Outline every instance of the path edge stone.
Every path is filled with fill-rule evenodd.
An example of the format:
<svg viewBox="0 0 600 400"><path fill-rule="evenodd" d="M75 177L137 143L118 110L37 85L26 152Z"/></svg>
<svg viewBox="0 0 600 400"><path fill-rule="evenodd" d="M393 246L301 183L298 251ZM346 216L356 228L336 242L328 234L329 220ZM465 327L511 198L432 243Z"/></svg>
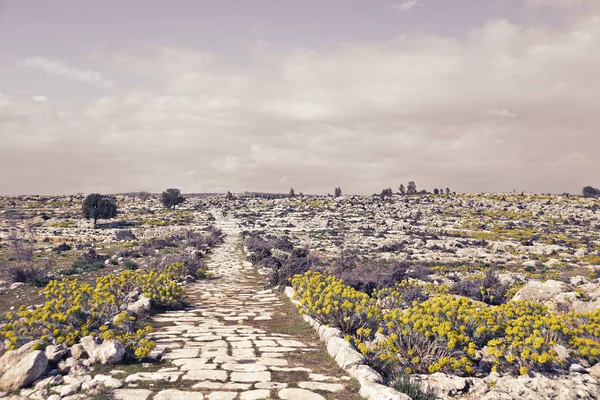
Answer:
<svg viewBox="0 0 600 400"><path fill-rule="evenodd" d="M320 339L325 343L328 353L345 372L359 382L360 388L359 394L369 400L412 400L411 397L388 386L382 385L383 377L371 367L365 364L366 361L363 355L357 351L347 342L343 338L343 334L339 329L328 327L323 325L307 314L303 314L302 317L317 333ZM284 290L285 294L294 305L298 305L300 301L294 299L294 289L288 285Z"/></svg>

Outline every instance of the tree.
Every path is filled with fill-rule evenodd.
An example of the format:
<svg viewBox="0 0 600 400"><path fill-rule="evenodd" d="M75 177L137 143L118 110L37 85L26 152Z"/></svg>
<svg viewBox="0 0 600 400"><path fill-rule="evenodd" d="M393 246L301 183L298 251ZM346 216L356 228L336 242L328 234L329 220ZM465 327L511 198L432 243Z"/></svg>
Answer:
<svg viewBox="0 0 600 400"><path fill-rule="evenodd" d="M289 192L289 197L291 198L295 197L295 191L292 187Z"/></svg>
<svg viewBox="0 0 600 400"><path fill-rule="evenodd" d="M450 195L451 193L450 189L448 187L444 190L446 191L446 195Z"/></svg>
<svg viewBox="0 0 600 400"><path fill-rule="evenodd" d="M139 192L137 196L141 201L145 201L149 200L152 196L149 192L145 191L141 191L143 192Z"/></svg>
<svg viewBox="0 0 600 400"><path fill-rule="evenodd" d="M380 196L381 196L382 199L386 197L391 197L393 196L393 192L391 188L386 188L388 189L383 189Z"/></svg>
<svg viewBox="0 0 600 400"><path fill-rule="evenodd" d="M334 197L338 197L342 196L342 191L340 187L336 187L334 191Z"/></svg>
<svg viewBox="0 0 600 400"><path fill-rule="evenodd" d="M406 190L403 184L401 184L399 188L399 191L401 195L405 195L406 194Z"/></svg>
<svg viewBox="0 0 600 400"><path fill-rule="evenodd" d="M181 194L180 189L171 188L161 193L161 202L166 208L173 209L178 205L184 202L185 198Z"/></svg>
<svg viewBox="0 0 600 400"><path fill-rule="evenodd" d="M593 198L600 197L600 189L592 187L593 186L585 186L582 190L583 197L588 198Z"/></svg>
<svg viewBox="0 0 600 400"><path fill-rule="evenodd" d="M116 200L114 197L94 193L88 195L85 199L82 206L82 214L85 219L93 219L94 223L94 228L96 228L97 220L100 219L107 219L114 218L117 214L118 210L117 209Z"/></svg>
<svg viewBox="0 0 600 400"><path fill-rule="evenodd" d="M233 198L233 196L231 192L229 190L226 195L226 199L228 200L232 200Z"/></svg>
<svg viewBox="0 0 600 400"><path fill-rule="evenodd" d="M416 185L414 181L410 181L407 186L407 194L416 194L417 192L417 190Z"/></svg>
<svg viewBox="0 0 600 400"><path fill-rule="evenodd" d="M440 192L439 189L435 188L434 189L433 193L436 195L439 195Z"/></svg>

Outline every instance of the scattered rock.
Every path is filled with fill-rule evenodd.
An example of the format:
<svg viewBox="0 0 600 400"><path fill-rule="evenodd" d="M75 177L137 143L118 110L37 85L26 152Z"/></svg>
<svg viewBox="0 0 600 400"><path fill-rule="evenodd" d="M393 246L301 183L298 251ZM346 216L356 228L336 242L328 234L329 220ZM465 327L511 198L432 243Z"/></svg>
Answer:
<svg viewBox="0 0 600 400"><path fill-rule="evenodd" d="M26 355L6 372L5 372L0 380L0 390L5 391L13 391L26 386L32 383L44 373L48 365L48 361L44 352L37 350Z"/></svg>

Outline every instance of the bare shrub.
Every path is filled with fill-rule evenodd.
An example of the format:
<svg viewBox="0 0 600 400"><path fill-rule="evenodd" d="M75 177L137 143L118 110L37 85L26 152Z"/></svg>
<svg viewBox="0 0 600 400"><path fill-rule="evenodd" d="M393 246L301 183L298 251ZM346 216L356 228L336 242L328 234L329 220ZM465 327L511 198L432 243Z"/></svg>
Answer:
<svg viewBox="0 0 600 400"><path fill-rule="evenodd" d="M137 239L133 232L129 229L125 229L123 230L118 230L115 234L115 238L118 240L132 241Z"/></svg>
<svg viewBox="0 0 600 400"><path fill-rule="evenodd" d="M494 268L489 268L486 272L484 278L475 278L465 279L458 281L452 286L451 291L452 293L470 298L474 300L481 301L491 305L498 305L506 302L506 294L511 285L502 284L496 273Z"/></svg>

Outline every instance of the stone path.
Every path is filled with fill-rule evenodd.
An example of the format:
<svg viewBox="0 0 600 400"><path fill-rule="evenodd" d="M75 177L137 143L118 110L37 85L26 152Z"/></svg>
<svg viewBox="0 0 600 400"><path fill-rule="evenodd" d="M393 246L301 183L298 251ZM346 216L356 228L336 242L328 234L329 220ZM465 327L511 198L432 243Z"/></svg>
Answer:
<svg viewBox="0 0 600 400"><path fill-rule="evenodd" d="M216 225L227 233L225 243L214 250L207 265L218 279L195 283L186 287L192 308L160 314L153 319L161 326L152 335L159 349L165 349L164 359L169 361L157 371L131 373L124 378L125 387L113 392L114 398L120 400L194 400L198 399L221 400L281 399L288 400L361 399L354 393L356 386L324 353L316 337L309 334L277 333L284 327L297 322L299 317L289 304L284 303L278 294L261 286L252 265L244 259L242 240L236 225L219 217Z"/></svg>

